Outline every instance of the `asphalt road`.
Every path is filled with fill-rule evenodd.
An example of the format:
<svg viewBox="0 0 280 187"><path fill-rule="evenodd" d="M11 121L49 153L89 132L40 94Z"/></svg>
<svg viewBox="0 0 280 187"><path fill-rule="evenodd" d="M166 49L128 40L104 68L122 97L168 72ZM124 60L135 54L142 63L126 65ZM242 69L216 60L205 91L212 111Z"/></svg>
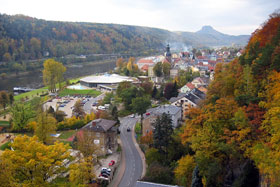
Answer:
<svg viewBox="0 0 280 187"><path fill-rule="evenodd" d="M105 97L105 93L102 93L102 94L94 98L90 98L88 102L85 103L84 107L83 107L85 112L89 114L90 113L92 109L92 105L94 102L98 102L98 100L100 100L104 98Z"/></svg>
<svg viewBox="0 0 280 187"><path fill-rule="evenodd" d="M143 170L142 161L140 156L136 148L133 140L132 139L132 133L133 127L136 123L138 119L134 118L127 117L122 119L121 118L121 122L120 131L121 131L120 135L122 143L122 147L125 153L125 161L126 163L125 168L125 172L119 185L119 187L134 187L136 183L136 181L140 179L141 178L142 170ZM127 132L127 127L130 127L131 131Z"/></svg>

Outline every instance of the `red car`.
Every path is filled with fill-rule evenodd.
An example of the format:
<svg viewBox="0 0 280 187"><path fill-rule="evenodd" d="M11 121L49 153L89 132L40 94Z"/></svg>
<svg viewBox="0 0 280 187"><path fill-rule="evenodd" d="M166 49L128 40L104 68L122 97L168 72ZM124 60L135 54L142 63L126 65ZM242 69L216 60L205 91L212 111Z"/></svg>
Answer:
<svg viewBox="0 0 280 187"><path fill-rule="evenodd" d="M146 113L147 116L151 114L150 113Z"/></svg>
<svg viewBox="0 0 280 187"><path fill-rule="evenodd" d="M113 166L115 163L114 159L113 161L112 159L111 162L110 161L109 166Z"/></svg>

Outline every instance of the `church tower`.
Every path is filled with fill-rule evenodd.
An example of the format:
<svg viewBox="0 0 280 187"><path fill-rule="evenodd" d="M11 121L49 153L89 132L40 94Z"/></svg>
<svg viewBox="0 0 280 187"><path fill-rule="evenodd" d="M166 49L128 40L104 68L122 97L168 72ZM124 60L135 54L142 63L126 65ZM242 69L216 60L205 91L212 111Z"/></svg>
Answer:
<svg viewBox="0 0 280 187"><path fill-rule="evenodd" d="M169 44L167 44L166 49L165 56L167 60L171 63L171 55L170 48Z"/></svg>

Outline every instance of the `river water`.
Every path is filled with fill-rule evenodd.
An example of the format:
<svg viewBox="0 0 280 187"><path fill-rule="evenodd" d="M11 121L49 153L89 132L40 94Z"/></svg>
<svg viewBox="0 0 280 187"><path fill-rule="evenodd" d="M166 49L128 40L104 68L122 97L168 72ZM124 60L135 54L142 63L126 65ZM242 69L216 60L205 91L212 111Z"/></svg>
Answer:
<svg viewBox="0 0 280 187"><path fill-rule="evenodd" d="M77 64L66 66L67 70L65 74L65 79L70 79L77 78L82 76L93 75L91 74L106 72L114 69L115 67L115 61L117 60L110 60L112 61L107 61L103 63L97 62L83 64L75 65ZM42 71L37 71L24 75L20 75L16 77L12 77L4 79L4 80L0 79L0 91L3 90L7 90L12 91L14 86L15 87L21 87L38 88L43 87Z"/></svg>

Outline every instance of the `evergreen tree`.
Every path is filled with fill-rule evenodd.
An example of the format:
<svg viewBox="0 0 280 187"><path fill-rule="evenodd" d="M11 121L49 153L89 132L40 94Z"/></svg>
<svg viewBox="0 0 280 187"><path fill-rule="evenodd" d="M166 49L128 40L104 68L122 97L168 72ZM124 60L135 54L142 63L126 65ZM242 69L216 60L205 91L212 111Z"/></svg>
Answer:
<svg viewBox="0 0 280 187"><path fill-rule="evenodd" d="M157 149L162 153L163 153L167 155L167 149L172 139L171 134L172 136L173 131L172 122L171 116L169 114L163 113L162 116L157 117L157 118L154 124L153 122L154 129L153 131L154 147Z"/></svg>
<svg viewBox="0 0 280 187"><path fill-rule="evenodd" d="M152 94L152 98L156 98L157 93L158 91L155 85L153 88Z"/></svg>

